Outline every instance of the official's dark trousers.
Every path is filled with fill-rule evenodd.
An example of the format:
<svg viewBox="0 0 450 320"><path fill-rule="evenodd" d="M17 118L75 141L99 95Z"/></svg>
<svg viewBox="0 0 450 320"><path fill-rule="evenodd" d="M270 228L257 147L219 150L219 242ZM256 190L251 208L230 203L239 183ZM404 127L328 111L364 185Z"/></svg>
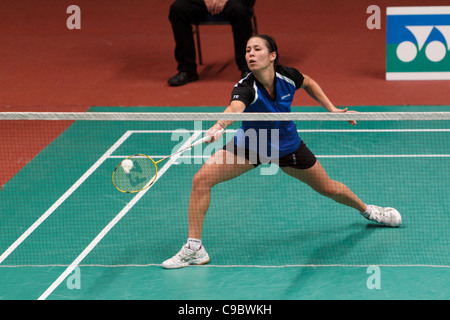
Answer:
<svg viewBox="0 0 450 320"><path fill-rule="evenodd" d="M197 65L196 60L195 45L192 27L192 23L198 20L208 14L206 6L203 0L177 0L170 6L169 20L171 21L175 42L175 58L178 63L178 70L183 72L196 70ZM245 58L246 43L253 34L251 18L251 10L256 0L228 0L221 14L227 17L230 21L234 39L235 59L239 70L248 70Z"/></svg>

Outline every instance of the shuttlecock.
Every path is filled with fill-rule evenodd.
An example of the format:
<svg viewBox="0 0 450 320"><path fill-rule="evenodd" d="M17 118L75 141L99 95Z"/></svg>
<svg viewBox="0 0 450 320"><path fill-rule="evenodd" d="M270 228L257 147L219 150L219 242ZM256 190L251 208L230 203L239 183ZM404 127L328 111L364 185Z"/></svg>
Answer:
<svg viewBox="0 0 450 320"><path fill-rule="evenodd" d="M129 174L131 169L133 168L133 161L129 159L126 159L122 161L121 165L123 169L126 174Z"/></svg>

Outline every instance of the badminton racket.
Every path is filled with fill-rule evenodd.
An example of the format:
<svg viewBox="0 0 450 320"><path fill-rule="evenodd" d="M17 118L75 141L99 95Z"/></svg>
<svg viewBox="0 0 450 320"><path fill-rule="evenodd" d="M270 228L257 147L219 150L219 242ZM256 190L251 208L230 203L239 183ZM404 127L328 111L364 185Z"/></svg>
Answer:
<svg viewBox="0 0 450 320"><path fill-rule="evenodd" d="M112 181L117 190L124 193L136 193L148 188L156 181L158 173L158 165L159 163L196 146L212 139L211 135L205 137L193 143L188 146L177 151L156 161L151 157L147 155L138 153L130 156L122 160L115 168L112 175ZM222 134L223 133L223 129L217 133Z"/></svg>

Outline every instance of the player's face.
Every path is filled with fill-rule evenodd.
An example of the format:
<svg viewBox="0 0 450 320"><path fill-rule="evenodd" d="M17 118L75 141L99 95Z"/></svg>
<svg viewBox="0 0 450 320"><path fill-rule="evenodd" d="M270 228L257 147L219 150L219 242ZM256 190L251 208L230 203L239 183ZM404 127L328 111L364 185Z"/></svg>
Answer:
<svg viewBox="0 0 450 320"><path fill-rule="evenodd" d="M257 37L253 37L247 42L246 53L246 61L249 68L252 72L264 69L272 66L274 61L276 57L276 53L269 53L266 42L265 40Z"/></svg>

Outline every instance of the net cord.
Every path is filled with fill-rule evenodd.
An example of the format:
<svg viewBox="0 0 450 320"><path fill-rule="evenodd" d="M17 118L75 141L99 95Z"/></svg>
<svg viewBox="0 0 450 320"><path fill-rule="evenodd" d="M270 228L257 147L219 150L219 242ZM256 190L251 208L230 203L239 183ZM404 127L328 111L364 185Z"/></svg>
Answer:
<svg viewBox="0 0 450 320"><path fill-rule="evenodd" d="M377 112L343 113L312 112L304 113L299 112L283 113L192 113L148 112L144 113L114 112L2 112L0 115L0 120L73 120L96 121L215 121L219 120L234 121L337 121L347 121L351 120L362 121L425 121L450 120L450 112Z"/></svg>

